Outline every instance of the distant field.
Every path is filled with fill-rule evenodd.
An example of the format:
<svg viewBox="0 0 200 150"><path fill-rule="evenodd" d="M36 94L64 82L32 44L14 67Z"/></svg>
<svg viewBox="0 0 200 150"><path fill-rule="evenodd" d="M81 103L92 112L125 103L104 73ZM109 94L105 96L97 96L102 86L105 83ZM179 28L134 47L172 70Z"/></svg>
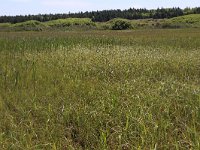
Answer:
<svg viewBox="0 0 200 150"><path fill-rule="evenodd" d="M118 18L113 19L107 22L93 22L91 19L87 18L71 18L54 20L45 22L41 22L33 20L14 24L8 23L0 23L0 31L52 31L59 30L64 31L75 30L73 31L82 30L119 30L130 29L128 30L137 29L161 29L188 28L200 28L200 14L194 14L190 15L187 15L179 17L175 17L170 19L146 19L130 20Z"/></svg>
<svg viewBox="0 0 200 150"><path fill-rule="evenodd" d="M193 15L188 15L177 17L176 17L169 19L145 19L135 20L131 21L134 28L166 28L198 28L200 27L200 14L191 14Z"/></svg>
<svg viewBox="0 0 200 150"><path fill-rule="evenodd" d="M200 149L200 29L149 30L122 31L48 32L0 32L0 150L15 149L19 150L30 149L67 149L89 149L99 150L108 149L112 150L123 149L125 150L134 149L142 150L147 149L158 150L169 149Z"/></svg>

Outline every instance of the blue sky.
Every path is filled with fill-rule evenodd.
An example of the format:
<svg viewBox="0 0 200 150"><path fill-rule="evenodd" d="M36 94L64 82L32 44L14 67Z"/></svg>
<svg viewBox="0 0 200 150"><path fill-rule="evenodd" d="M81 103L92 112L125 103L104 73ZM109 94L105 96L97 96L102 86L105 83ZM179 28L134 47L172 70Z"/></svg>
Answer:
<svg viewBox="0 0 200 150"><path fill-rule="evenodd" d="M50 13L66 13L70 12L89 11L93 10L114 9L126 9L131 7L132 8L149 8L147 9L162 7L179 7L183 8L188 7L200 7L200 0L0 0L0 15L21 15L29 14Z"/></svg>

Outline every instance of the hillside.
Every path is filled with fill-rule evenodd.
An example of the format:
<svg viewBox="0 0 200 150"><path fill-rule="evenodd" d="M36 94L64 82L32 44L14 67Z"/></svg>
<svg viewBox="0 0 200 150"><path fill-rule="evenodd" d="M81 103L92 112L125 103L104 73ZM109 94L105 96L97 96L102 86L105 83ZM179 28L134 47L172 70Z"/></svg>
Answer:
<svg viewBox="0 0 200 150"><path fill-rule="evenodd" d="M168 20L172 22L170 23L177 24L185 25L189 26L198 27L200 26L200 14L190 14L192 15L188 15L172 18Z"/></svg>
<svg viewBox="0 0 200 150"><path fill-rule="evenodd" d="M154 18L146 19L142 19L130 20L126 19L116 18L104 23L99 23L99 26L104 29L113 29L113 25L114 26L121 21L122 22L127 23L127 27L128 26L129 26L128 24L131 23L131 27L128 27L128 29L137 29L154 28L195 28L193 27L197 28L200 27L200 14L191 14L193 15L188 15L177 17L172 18L168 19L152 19Z"/></svg>
<svg viewBox="0 0 200 150"><path fill-rule="evenodd" d="M186 15L172 18L168 19L146 19L132 20L131 22L133 27L136 28L196 28L200 27L200 14L193 14L189 15Z"/></svg>
<svg viewBox="0 0 200 150"><path fill-rule="evenodd" d="M200 14L190 14L192 15L188 15L176 17L168 19L152 19L154 18L146 19L141 19L131 20L119 18L112 19L106 22L94 22L89 18L75 18L59 19L45 22L35 21L36 20L27 21L20 23L13 24L9 23L0 23L0 31L32 31L53 30L88 30L92 29L103 30L115 30L134 29L155 28L196 28L200 27Z"/></svg>
<svg viewBox="0 0 200 150"><path fill-rule="evenodd" d="M25 31L34 30L38 31L42 30L47 27L44 23L38 21L32 20L30 21L28 21L20 23L13 24L11 27L18 29L27 30Z"/></svg>
<svg viewBox="0 0 200 150"><path fill-rule="evenodd" d="M98 22L105 22L115 18L120 18L133 20L136 19L152 19L150 18L157 19L163 19L176 17L185 15L194 14L200 14L200 7L182 9L178 7L174 7L172 8L163 8L151 9L141 8L135 9L137 8L131 8L122 10L120 9L116 9L96 11L71 13L55 14L44 14L32 15L28 15L22 16L24 15L10 16L0 16L0 23L8 23L6 22L14 23L18 23L32 20L36 20L41 22L45 22L59 19L74 18L89 18L93 20L91 21Z"/></svg>
<svg viewBox="0 0 200 150"><path fill-rule="evenodd" d="M63 27L78 26L95 26L95 25L94 21L93 23L91 19L87 18L68 18L66 19L59 19L46 22L44 24L50 27Z"/></svg>

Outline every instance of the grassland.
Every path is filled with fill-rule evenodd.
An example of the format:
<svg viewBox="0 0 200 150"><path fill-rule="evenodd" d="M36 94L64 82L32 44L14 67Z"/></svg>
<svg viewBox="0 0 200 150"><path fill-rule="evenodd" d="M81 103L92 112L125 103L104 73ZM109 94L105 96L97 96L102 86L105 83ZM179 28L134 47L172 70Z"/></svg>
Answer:
<svg viewBox="0 0 200 150"><path fill-rule="evenodd" d="M71 18L54 20L46 22L42 22L36 21L33 20L20 23L13 24L7 23L0 23L0 31L52 31L56 31L54 30L61 31L67 31L71 30L75 31L80 30L84 31L87 30L109 30L116 29L116 25L120 22L122 21L126 24L131 24L126 28L131 30L134 29L161 29L166 28L170 29L179 28L200 28L200 14L193 14L191 15L187 15L179 17L175 17L170 19L146 19L130 20L118 18L113 19L107 22L93 22L91 19L87 18ZM123 27L118 27L119 29L123 29Z"/></svg>
<svg viewBox="0 0 200 150"><path fill-rule="evenodd" d="M93 23L91 19L87 18L69 18L65 19L60 19L51 21L45 22L46 25L52 27L62 27L77 26L95 26L95 25L94 21Z"/></svg>
<svg viewBox="0 0 200 150"><path fill-rule="evenodd" d="M194 14L190 14L192 15L188 15L179 17L171 18L170 21L174 23L178 23L183 25L187 25L187 26L191 25L195 27L198 27L200 24L200 15Z"/></svg>
<svg viewBox="0 0 200 150"><path fill-rule="evenodd" d="M200 26L200 15L198 14L191 14L193 15L188 15L177 17L172 18L168 19L146 19L132 20L131 22L134 29L138 29L145 28L149 29L150 28L166 28L170 29L177 28L199 28Z"/></svg>
<svg viewBox="0 0 200 150"><path fill-rule="evenodd" d="M123 149L136 149L140 150L145 149L159 150L168 149L200 149L200 30L196 29L190 29L180 30L148 30L126 31L98 31L76 32L0 32L0 149L4 150L11 149L23 150L48 149L93 149L97 150L108 149L112 150Z"/></svg>

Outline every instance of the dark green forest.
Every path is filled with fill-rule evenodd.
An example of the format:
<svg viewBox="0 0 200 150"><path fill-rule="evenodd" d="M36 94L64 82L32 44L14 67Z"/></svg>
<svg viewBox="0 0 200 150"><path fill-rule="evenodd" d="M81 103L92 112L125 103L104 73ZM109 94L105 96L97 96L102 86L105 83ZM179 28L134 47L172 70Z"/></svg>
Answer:
<svg viewBox="0 0 200 150"><path fill-rule="evenodd" d="M95 22L105 22L110 20L114 18L121 18L133 20L134 19L145 19L150 18L159 19L170 18L191 14L200 14L200 7L191 8L187 8L183 9L174 7L175 8L163 8L153 9L149 10L144 8L138 9L132 8L124 10L117 9L115 10L109 10L95 11L87 12L89 11L83 12L73 13L55 14L46 14L30 15L4 16L0 16L0 23L6 23L8 22L13 23L17 23L32 20L36 20L42 22L44 22L58 19L75 18L90 18Z"/></svg>

